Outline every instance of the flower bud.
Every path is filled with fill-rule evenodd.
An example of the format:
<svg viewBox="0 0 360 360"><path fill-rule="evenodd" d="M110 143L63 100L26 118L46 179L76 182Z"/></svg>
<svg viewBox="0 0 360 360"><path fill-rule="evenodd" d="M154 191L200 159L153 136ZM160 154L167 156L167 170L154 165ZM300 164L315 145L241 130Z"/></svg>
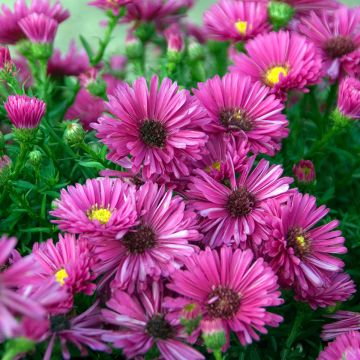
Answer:
<svg viewBox="0 0 360 360"><path fill-rule="evenodd" d="M125 43L125 49L127 57L131 60L138 59L142 57L144 49L143 46L142 42L137 38L135 36L132 30L130 30L127 35Z"/></svg>
<svg viewBox="0 0 360 360"><path fill-rule="evenodd" d="M10 71L12 67L12 62L10 53L8 48L6 47L0 47L0 69L2 69L6 71Z"/></svg>
<svg viewBox="0 0 360 360"><path fill-rule="evenodd" d="M2 155L4 156L0 156L0 186L1 186L6 183L7 180L9 179L11 167L11 159L6 155Z"/></svg>
<svg viewBox="0 0 360 360"><path fill-rule="evenodd" d="M201 309L199 305L195 303L191 303L186 305L185 305L181 313L180 318L180 322L185 328L188 335L191 335L198 327L202 318Z"/></svg>
<svg viewBox="0 0 360 360"><path fill-rule="evenodd" d="M39 167L41 165L43 156L42 157L42 153L38 150L34 150L29 153L29 163L34 167Z"/></svg>
<svg viewBox="0 0 360 360"><path fill-rule="evenodd" d="M207 348L213 351L217 351L221 350L223 346L225 346L227 341L226 339L226 335L222 320L218 319L212 320L202 320L201 323L202 337Z"/></svg>
<svg viewBox="0 0 360 360"><path fill-rule="evenodd" d="M283 27L287 26L287 25L293 17L295 12L294 8L290 5L284 2L276 1L271 1L268 7L268 12L270 21L276 31Z"/></svg>
<svg viewBox="0 0 360 360"><path fill-rule="evenodd" d="M188 49L188 54L190 61L195 61L204 60L205 56L204 49L202 45L199 42L195 41L190 41Z"/></svg>
<svg viewBox="0 0 360 360"><path fill-rule="evenodd" d="M293 168L293 172L298 182L308 184L314 182L316 177L315 169L314 165L311 160L301 160L299 163L294 165Z"/></svg>
<svg viewBox="0 0 360 360"><path fill-rule="evenodd" d="M85 132L83 128L79 123L71 121L67 121L66 124L66 128L64 134L64 141L71 146L79 144L83 142L85 136Z"/></svg>

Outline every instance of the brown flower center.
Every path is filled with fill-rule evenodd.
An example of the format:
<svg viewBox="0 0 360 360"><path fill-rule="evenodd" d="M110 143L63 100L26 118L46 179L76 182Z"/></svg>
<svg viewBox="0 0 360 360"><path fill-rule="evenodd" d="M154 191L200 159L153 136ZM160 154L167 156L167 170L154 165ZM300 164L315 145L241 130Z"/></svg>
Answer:
<svg viewBox="0 0 360 360"><path fill-rule="evenodd" d="M226 208L229 212L232 217L240 217L249 214L253 209L255 205L256 200L255 196L248 191L245 187L241 187L235 190L229 195L227 205L226 203Z"/></svg>
<svg viewBox="0 0 360 360"><path fill-rule="evenodd" d="M147 323L145 329L148 334L152 337L156 339L160 339L165 340L173 336L174 332L174 330L167 320L165 319L163 315L159 314L155 314Z"/></svg>
<svg viewBox="0 0 360 360"><path fill-rule="evenodd" d="M349 37L342 36L338 36L328 40L325 45L325 51L327 52L328 56L334 59L335 58L339 58L354 51L357 47L353 40Z"/></svg>
<svg viewBox="0 0 360 360"><path fill-rule="evenodd" d="M122 239L124 245L130 253L135 254L141 254L145 252L145 251L154 247L156 243L156 238L155 234L151 228L147 226L141 226L137 229L128 231Z"/></svg>
<svg viewBox="0 0 360 360"><path fill-rule="evenodd" d="M210 317L213 318L229 319L233 318L239 309L240 305L240 296L236 292L229 288L221 286L217 286L209 295L208 298L208 302L206 306L207 311Z"/></svg>
<svg viewBox="0 0 360 360"><path fill-rule="evenodd" d="M238 131L240 130L245 131L249 131L253 129L254 125L252 120L250 116L245 112L247 111L237 108L231 109L224 109L220 114L220 120L222 125L226 128L231 131Z"/></svg>
<svg viewBox="0 0 360 360"><path fill-rule="evenodd" d="M294 249L294 252L297 257L301 258L305 256L310 253L311 247L311 240L308 234L305 232L299 227L293 227L288 230L287 237L288 245Z"/></svg>
<svg viewBox="0 0 360 360"><path fill-rule="evenodd" d="M143 142L150 147L163 148L165 144L167 136L166 128L161 122L149 119L151 120L146 120L141 124L140 129L140 136Z"/></svg>

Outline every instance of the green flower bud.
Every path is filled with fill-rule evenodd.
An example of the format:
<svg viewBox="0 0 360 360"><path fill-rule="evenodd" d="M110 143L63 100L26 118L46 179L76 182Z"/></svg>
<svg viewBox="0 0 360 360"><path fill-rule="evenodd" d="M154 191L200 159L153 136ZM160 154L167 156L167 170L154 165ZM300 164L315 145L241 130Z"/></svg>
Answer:
<svg viewBox="0 0 360 360"><path fill-rule="evenodd" d="M276 1L271 1L268 8L268 12L271 24L273 25L273 28L277 31L281 28L287 26L287 25L293 17L295 12L294 8L290 5L284 2Z"/></svg>
<svg viewBox="0 0 360 360"><path fill-rule="evenodd" d="M202 60L205 58L205 54L203 46L200 43L196 41L192 41L189 43L188 50L188 54L190 61L197 61Z"/></svg>
<svg viewBox="0 0 360 360"><path fill-rule="evenodd" d="M43 157L41 152L38 150L34 150L29 153L29 163L34 167L39 167L41 165Z"/></svg>
<svg viewBox="0 0 360 360"><path fill-rule="evenodd" d="M66 124L66 128L64 134L64 141L71 146L79 144L83 142L85 136L85 132L83 128L79 123L71 121L67 121Z"/></svg>
<svg viewBox="0 0 360 360"><path fill-rule="evenodd" d="M222 322L219 318L214 320L205 320L201 321L202 337L207 348L213 351L220 351L226 343L226 336L225 331Z"/></svg>

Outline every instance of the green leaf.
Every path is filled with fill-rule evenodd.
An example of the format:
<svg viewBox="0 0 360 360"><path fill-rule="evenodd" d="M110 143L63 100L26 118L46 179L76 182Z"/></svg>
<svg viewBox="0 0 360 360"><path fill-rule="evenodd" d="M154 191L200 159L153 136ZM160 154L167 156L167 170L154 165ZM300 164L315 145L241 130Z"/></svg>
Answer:
<svg viewBox="0 0 360 360"><path fill-rule="evenodd" d="M90 44L89 43L81 34L80 36L80 40L90 60L91 59L94 57L93 51Z"/></svg>
<svg viewBox="0 0 360 360"><path fill-rule="evenodd" d="M104 168L104 167L101 163L93 161L79 161L79 165L84 167L97 169L98 170L103 170Z"/></svg>

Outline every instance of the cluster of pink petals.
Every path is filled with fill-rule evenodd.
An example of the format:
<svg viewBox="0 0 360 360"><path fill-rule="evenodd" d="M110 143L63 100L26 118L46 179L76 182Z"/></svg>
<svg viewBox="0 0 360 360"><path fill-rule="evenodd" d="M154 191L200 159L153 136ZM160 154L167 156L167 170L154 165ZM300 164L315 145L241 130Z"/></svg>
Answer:
<svg viewBox="0 0 360 360"><path fill-rule="evenodd" d="M243 76L237 73L231 74L227 74L222 78L216 76L205 83L198 84L198 89L194 89L194 94L207 111L208 115L211 120L209 124L204 127L209 133L225 133L245 139L250 144L250 150L254 153L264 153L272 155L280 148L281 140L288 136L288 122L285 116L281 113L285 106L274 96L270 94L270 89L259 82L253 83L251 78L247 76Z"/></svg>
<svg viewBox="0 0 360 360"><path fill-rule="evenodd" d="M346 78L341 81L339 88L338 103L338 109L341 114L346 117L351 119L358 120L360 119L360 80L353 78Z"/></svg>
<svg viewBox="0 0 360 360"><path fill-rule="evenodd" d="M204 13L204 23L205 29L208 33L208 37L216 40L225 41L231 40L236 42L243 41L253 38L257 35L270 29L270 24L268 23L267 8L267 4L260 2L254 2L231 0L221 0L215 4L208 10ZM241 22L242 27L238 30L236 24Z"/></svg>
<svg viewBox="0 0 360 360"><path fill-rule="evenodd" d="M314 45L304 37L294 32L282 31L257 35L255 39L251 40L245 45L246 49L246 54L234 55L234 65L230 67L230 70L245 76L250 76L255 81L260 81L270 88L272 92L283 98L289 90L297 90L306 92L308 86L313 85L319 82L322 74L322 59L318 51ZM281 67L286 69L286 74L283 72L279 74L279 78L277 83L269 83L266 78L267 72L275 67Z"/></svg>
<svg viewBox="0 0 360 360"><path fill-rule="evenodd" d="M324 325L323 330L321 336L324 341L328 341L333 339L339 336L339 335L353 331L360 331L360 313L348 311L339 311L333 315L328 316L329 318L337 320L335 322Z"/></svg>
<svg viewBox="0 0 360 360"><path fill-rule="evenodd" d="M312 13L308 18L303 18L298 26L298 30L314 43L321 52L324 59L323 69L329 77L335 79L343 73L349 65L353 66L360 61L359 57L360 55L359 49L360 45L360 30L358 25L360 20L360 9L356 8L352 9L342 7L335 11L323 10L320 14Z"/></svg>
<svg viewBox="0 0 360 360"><path fill-rule="evenodd" d="M181 30L179 25L175 23L169 27L164 31L164 36L167 42L168 47L168 51L175 52L180 52L184 50L184 40L182 35Z"/></svg>
<svg viewBox="0 0 360 360"><path fill-rule="evenodd" d="M46 110L46 104L41 100L37 98L28 97L27 95L12 95L7 98L7 100L4 105L5 109L10 120L16 129L33 129L39 126L40 122L44 115Z"/></svg>
<svg viewBox="0 0 360 360"><path fill-rule="evenodd" d="M294 164L293 169L293 173L299 183L310 183L314 181L315 181L316 175L315 168L313 162L310 160L300 160L299 164Z"/></svg>
<svg viewBox="0 0 360 360"><path fill-rule="evenodd" d="M176 271L167 287L179 295L176 299L166 298L166 307L177 309L178 303L196 303L200 305L205 319L218 319L222 320L228 338L230 329L235 333L243 346L250 343L254 340L259 340L259 333L267 333L266 326L276 327L282 321L282 317L267 311L267 307L278 306L283 303L278 290L277 277L262 258L254 259L254 255L251 250L233 250L228 247L222 247L220 251L208 249L195 255L186 262L186 269Z"/></svg>

